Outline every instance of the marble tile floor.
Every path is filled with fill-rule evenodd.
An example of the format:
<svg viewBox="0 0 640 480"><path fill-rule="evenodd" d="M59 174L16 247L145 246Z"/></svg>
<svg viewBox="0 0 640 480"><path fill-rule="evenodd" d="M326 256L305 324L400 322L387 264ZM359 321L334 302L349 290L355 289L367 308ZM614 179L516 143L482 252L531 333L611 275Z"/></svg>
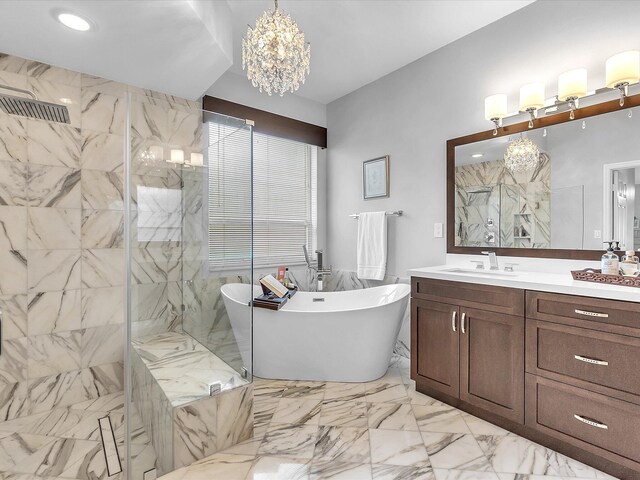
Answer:
<svg viewBox="0 0 640 480"><path fill-rule="evenodd" d="M124 463L125 448L124 443L125 434L124 397L122 391L65 407L0 423L0 480L52 480L56 479L99 480L123 480L124 476L121 472L109 477L101 436L99 419L109 415L120 459ZM134 412L132 428L132 451L134 472L142 478L141 472L155 465L155 453L136 413ZM117 465L117 459L109 458L110 464Z"/></svg>
<svg viewBox="0 0 640 480"><path fill-rule="evenodd" d="M409 376L407 359L395 358L385 377L373 382L361 384L277 381L254 378L255 436L249 440L164 476L161 480L319 480L323 479L368 480L557 480L613 479L608 475L417 392Z"/></svg>

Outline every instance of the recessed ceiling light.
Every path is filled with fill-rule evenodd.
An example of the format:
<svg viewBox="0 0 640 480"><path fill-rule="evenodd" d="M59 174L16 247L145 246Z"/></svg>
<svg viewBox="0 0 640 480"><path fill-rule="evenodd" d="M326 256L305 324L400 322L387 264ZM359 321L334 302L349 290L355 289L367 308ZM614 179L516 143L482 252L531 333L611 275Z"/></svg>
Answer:
<svg viewBox="0 0 640 480"><path fill-rule="evenodd" d="M58 21L67 27L74 30L79 31L86 31L90 30L92 26L90 22L86 19L76 14L66 12L62 12L57 14Z"/></svg>
<svg viewBox="0 0 640 480"><path fill-rule="evenodd" d="M483 154L481 153L476 153L471 155L472 158L479 158L483 157Z"/></svg>

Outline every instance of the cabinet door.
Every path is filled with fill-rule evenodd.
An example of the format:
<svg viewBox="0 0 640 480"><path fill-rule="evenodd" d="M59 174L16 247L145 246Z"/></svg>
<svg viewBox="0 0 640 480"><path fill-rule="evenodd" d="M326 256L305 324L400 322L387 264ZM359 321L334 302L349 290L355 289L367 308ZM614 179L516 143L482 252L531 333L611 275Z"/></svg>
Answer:
<svg viewBox="0 0 640 480"><path fill-rule="evenodd" d="M460 399L519 423L524 423L524 317L515 316L467 308L460 308Z"/></svg>
<svg viewBox="0 0 640 480"><path fill-rule="evenodd" d="M457 306L435 302L416 299L412 299L412 367L414 379L438 391L457 398L459 394L459 343L458 328L459 312Z"/></svg>

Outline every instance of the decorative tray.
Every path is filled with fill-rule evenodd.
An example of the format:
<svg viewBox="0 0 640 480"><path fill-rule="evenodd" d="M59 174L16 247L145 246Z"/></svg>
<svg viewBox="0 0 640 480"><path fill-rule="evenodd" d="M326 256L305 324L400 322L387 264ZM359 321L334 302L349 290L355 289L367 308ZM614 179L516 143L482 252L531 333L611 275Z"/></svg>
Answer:
<svg viewBox="0 0 640 480"><path fill-rule="evenodd" d="M574 280L584 281L607 284L634 287L640 288L640 277L636 277L617 275L602 274L600 269L587 269L571 271Z"/></svg>

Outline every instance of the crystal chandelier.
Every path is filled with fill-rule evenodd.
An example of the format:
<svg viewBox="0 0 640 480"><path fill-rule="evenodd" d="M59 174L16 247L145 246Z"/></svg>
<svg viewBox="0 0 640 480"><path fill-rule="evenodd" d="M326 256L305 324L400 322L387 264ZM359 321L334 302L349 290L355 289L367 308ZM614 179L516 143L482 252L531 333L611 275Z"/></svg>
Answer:
<svg viewBox="0 0 640 480"><path fill-rule="evenodd" d="M539 163L540 157L540 153L539 149L534 142L527 138L522 137L513 141L508 146L504 158L507 169L513 173L520 173L535 169Z"/></svg>
<svg viewBox="0 0 640 480"><path fill-rule="evenodd" d="M256 22L255 28L248 27L247 34L242 43L243 69L247 69L247 75L254 87L258 87L260 92L264 91L269 95L275 92L282 96L287 91L293 92L299 88L300 84L305 82L305 76L310 72L310 45L305 42L304 34L298 27L295 21L285 12L278 10L278 0L275 0L275 8L273 12L265 12Z"/></svg>

